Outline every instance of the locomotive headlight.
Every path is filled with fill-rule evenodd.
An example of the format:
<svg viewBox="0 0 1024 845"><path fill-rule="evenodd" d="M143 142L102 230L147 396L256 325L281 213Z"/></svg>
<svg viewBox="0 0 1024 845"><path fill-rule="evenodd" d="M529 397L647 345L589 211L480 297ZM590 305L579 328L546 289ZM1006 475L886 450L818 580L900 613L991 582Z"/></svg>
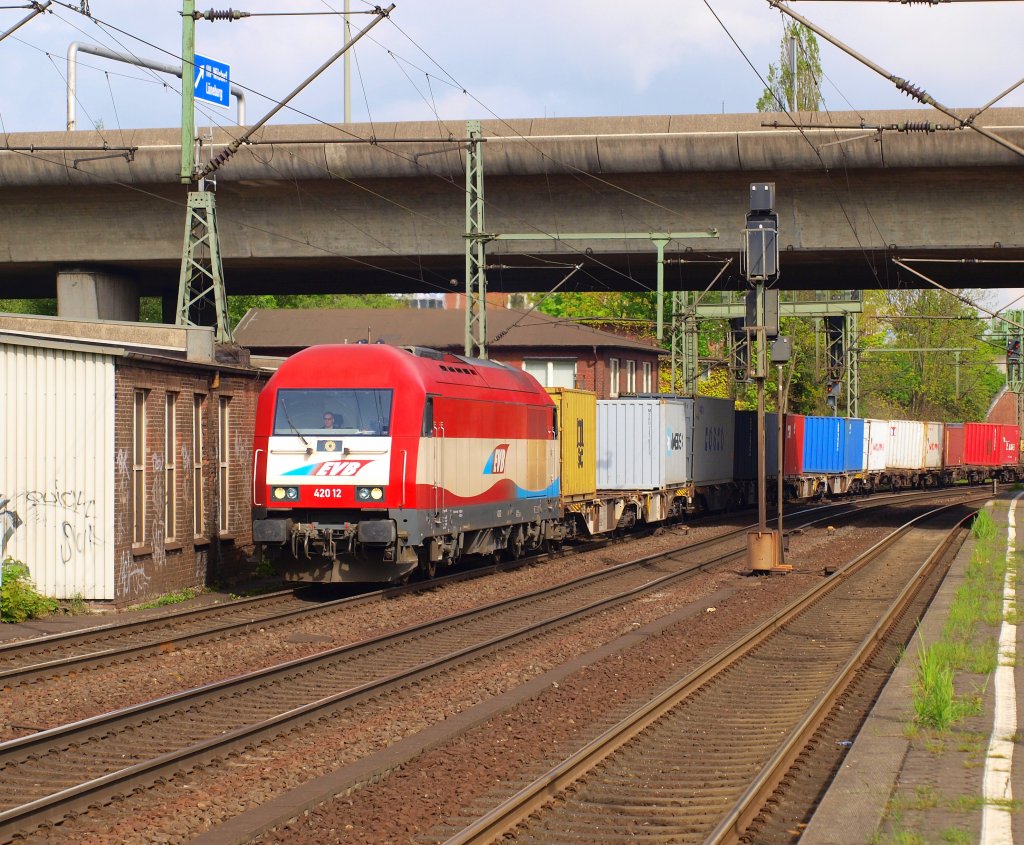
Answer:
<svg viewBox="0 0 1024 845"><path fill-rule="evenodd" d="M279 487L274 488L272 492L272 498L276 501L299 501L299 492L297 487Z"/></svg>
<svg viewBox="0 0 1024 845"><path fill-rule="evenodd" d="M370 490L370 495L372 499L376 501L380 501L383 497L383 489L379 487L375 487Z"/></svg>
<svg viewBox="0 0 1024 845"><path fill-rule="evenodd" d="M378 487L357 487L355 493L357 501L364 502L378 502L382 500L384 496L384 488Z"/></svg>

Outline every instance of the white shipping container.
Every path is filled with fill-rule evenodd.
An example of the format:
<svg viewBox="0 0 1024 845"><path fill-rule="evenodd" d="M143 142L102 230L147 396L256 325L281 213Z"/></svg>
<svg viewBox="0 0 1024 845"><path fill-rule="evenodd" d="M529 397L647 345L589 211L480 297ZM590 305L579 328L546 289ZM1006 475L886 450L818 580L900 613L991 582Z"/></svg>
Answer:
<svg viewBox="0 0 1024 845"><path fill-rule="evenodd" d="M924 469L925 441L925 424L917 421L889 420L889 439L887 451L886 469L896 469L919 470Z"/></svg>
<svg viewBox="0 0 1024 845"><path fill-rule="evenodd" d="M41 593L60 598L79 596L91 600L115 599L114 560L114 404L115 388L114 355L72 344L31 341L5 336L0 341L0 481L0 557L8 556L25 564Z"/></svg>
<svg viewBox="0 0 1024 845"><path fill-rule="evenodd" d="M866 419L864 429L864 460L863 464L867 472L881 472L885 470L887 465L887 450L890 434L889 420L871 419Z"/></svg>
<svg viewBox="0 0 1024 845"><path fill-rule="evenodd" d="M943 446L944 428L942 423L934 422L924 422L925 446L924 463L925 469L941 469L943 460Z"/></svg>
<svg viewBox="0 0 1024 845"><path fill-rule="evenodd" d="M692 399L673 398L650 398L599 400L597 404L597 488L605 490L623 490L656 489L688 483L693 407Z"/></svg>
<svg viewBox="0 0 1024 845"><path fill-rule="evenodd" d="M735 444L735 408L734 401L698 396L696 400L696 412L694 416L693 459L693 484L700 486L732 482ZM776 467L770 465L767 472L774 474ZM777 462L777 448L772 454L773 460Z"/></svg>

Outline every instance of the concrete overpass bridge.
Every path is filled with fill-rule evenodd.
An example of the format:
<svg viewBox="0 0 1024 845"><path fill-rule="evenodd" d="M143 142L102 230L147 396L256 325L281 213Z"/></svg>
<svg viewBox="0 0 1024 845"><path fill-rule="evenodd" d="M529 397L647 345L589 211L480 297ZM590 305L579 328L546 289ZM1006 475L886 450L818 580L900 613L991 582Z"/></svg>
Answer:
<svg viewBox="0 0 1024 845"><path fill-rule="evenodd" d="M701 289L715 276L724 257L738 257L750 182L776 182L783 288L840 289L922 285L921 280L894 265L891 258L941 258L949 263L918 265L924 273L952 287L1019 287L1024 265L1000 262L1024 259L1024 159L970 130L907 133L860 128L898 124L909 117L934 118L935 112L803 113L798 129L783 115L766 114L516 120L483 122L487 233L637 233L718 229L718 239L677 240L667 246L666 288ZM228 293L364 292L432 292L464 289L465 124L391 123L267 127L218 172L216 197ZM179 184L178 129L7 135L0 165L0 298L54 296L62 279L62 295L83 283L100 302L117 306L99 316L125 317L137 295L163 296L168 303L176 296L185 216L185 187ZM646 290L655 283L655 247L646 239L494 241L488 248L490 290L546 290L566 276L568 265L583 264L564 289ZM1024 109L990 109L977 122L1024 146ZM231 138L216 130L202 157L219 152ZM738 260L719 284L728 288L740 285ZM761 125L777 119L782 129Z"/></svg>

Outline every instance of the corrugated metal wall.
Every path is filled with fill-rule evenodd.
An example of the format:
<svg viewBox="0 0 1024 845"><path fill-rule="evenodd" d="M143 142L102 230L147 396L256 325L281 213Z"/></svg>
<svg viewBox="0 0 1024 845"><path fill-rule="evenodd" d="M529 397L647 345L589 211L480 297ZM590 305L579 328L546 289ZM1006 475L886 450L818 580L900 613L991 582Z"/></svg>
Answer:
<svg viewBox="0 0 1024 845"><path fill-rule="evenodd" d="M7 538L1 553L26 563L40 591L60 599L80 595L91 600L114 600L114 359L111 355L40 346L0 343L0 532L0 539Z"/></svg>

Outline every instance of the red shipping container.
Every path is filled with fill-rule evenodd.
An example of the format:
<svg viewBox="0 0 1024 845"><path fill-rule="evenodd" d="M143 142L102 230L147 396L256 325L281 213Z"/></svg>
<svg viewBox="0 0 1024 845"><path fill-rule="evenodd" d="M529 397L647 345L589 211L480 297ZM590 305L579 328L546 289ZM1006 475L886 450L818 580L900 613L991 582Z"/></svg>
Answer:
<svg viewBox="0 0 1024 845"><path fill-rule="evenodd" d="M970 422L965 424L965 440L964 461L967 466L995 466L1000 464L1000 426L994 424Z"/></svg>
<svg viewBox="0 0 1024 845"><path fill-rule="evenodd" d="M999 425L1000 433L998 461L998 465L1010 465L1019 463L1020 457L1019 453L1020 433L1018 426L1010 425Z"/></svg>
<svg viewBox="0 0 1024 845"><path fill-rule="evenodd" d="M943 454L943 467L954 467L963 466L965 462L965 424L946 423L945 428Z"/></svg>
<svg viewBox="0 0 1024 845"><path fill-rule="evenodd" d="M785 419L784 456L784 475L799 475L803 474L804 458L804 448L805 416L795 414L786 414Z"/></svg>

